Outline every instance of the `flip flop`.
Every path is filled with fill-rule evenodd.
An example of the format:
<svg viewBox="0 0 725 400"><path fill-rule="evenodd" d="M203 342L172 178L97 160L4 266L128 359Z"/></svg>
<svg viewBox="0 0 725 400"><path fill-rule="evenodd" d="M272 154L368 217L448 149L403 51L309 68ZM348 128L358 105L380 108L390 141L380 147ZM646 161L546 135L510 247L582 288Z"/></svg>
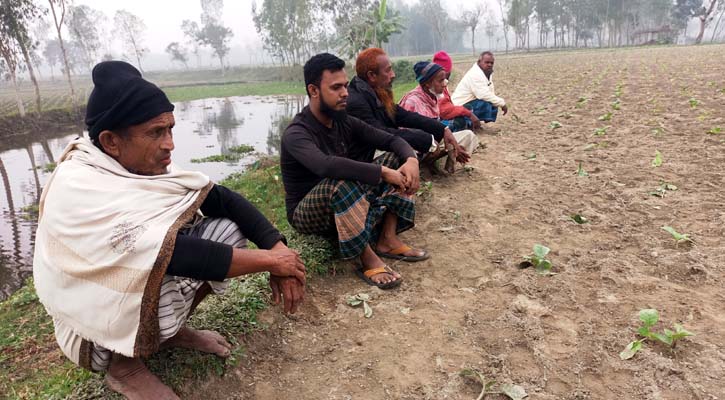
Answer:
<svg viewBox="0 0 725 400"><path fill-rule="evenodd" d="M411 262L416 262L425 260L429 258L430 256L427 251L423 250L423 254L419 256L407 256L403 254L409 251L414 249L407 245L403 245L399 247L388 252L381 252L375 251L378 256L393 259Z"/></svg>
<svg viewBox="0 0 725 400"><path fill-rule="evenodd" d="M397 278L396 280L386 283L379 283L372 280L371 277L377 274L382 273L387 273L391 274L394 272L391 268L386 265L381 267L374 268L369 270L363 270L361 265L355 269L356 274L364 281L370 285L375 286L381 289L385 290L394 288L400 285L402 278Z"/></svg>

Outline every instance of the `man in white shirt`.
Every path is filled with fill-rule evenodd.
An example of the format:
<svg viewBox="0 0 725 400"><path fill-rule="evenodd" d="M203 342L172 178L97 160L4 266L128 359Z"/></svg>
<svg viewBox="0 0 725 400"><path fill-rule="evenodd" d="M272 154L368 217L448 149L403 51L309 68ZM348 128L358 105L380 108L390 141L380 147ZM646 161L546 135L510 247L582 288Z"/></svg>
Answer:
<svg viewBox="0 0 725 400"><path fill-rule="evenodd" d="M499 107L505 116L508 112L508 108L504 99L496 95L492 78L494 63L494 55L489 51L484 51L480 56L477 62L464 76L456 88L451 97L452 103L457 106L463 106L471 111L482 121L487 123L496 121Z"/></svg>

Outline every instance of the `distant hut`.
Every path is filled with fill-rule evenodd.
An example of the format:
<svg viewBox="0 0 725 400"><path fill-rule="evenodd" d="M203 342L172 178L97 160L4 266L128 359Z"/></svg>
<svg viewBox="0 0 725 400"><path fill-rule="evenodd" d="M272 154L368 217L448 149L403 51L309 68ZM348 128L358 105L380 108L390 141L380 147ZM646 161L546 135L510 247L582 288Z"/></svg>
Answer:
<svg viewBox="0 0 725 400"><path fill-rule="evenodd" d="M631 42L635 45L670 44L674 42L677 32L668 25L665 25L661 27L653 29L644 29L636 31L631 34Z"/></svg>

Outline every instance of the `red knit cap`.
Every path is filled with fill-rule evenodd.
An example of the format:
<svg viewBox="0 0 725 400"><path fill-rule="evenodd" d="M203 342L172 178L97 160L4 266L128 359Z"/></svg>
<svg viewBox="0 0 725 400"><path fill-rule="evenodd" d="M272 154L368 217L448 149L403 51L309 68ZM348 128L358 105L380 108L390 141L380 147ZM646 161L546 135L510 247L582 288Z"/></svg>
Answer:
<svg viewBox="0 0 725 400"><path fill-rule="evenodd" d="M450 57L447 53L443 51L439 51L434 55L433 59L433 63L440 65L447 72L451 72L452 68L452 61Z"/></svg>

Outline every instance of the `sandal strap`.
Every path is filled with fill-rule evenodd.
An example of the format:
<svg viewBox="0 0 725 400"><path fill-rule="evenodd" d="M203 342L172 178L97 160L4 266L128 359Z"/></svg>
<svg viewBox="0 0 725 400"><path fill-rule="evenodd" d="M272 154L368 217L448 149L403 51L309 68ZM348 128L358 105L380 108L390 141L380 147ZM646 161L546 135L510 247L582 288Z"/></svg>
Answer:
<svg viewBox="0 0 725 400"><path fill-rule="evenodd" d="M397 255L401 255L411 250L414 250L409 246L405 244L403 244L397 248L393 249L388 252L388 254Z"/></svg>
<svg viewBox="0 0 725 400"><path fill-rule="evenodd" d="M375 275L382 273L390 273L392 272L389 267L385 266L380 266L382 267L378 267L371 269L363 271L363 273L366 277L370 278Z"/></svg>

